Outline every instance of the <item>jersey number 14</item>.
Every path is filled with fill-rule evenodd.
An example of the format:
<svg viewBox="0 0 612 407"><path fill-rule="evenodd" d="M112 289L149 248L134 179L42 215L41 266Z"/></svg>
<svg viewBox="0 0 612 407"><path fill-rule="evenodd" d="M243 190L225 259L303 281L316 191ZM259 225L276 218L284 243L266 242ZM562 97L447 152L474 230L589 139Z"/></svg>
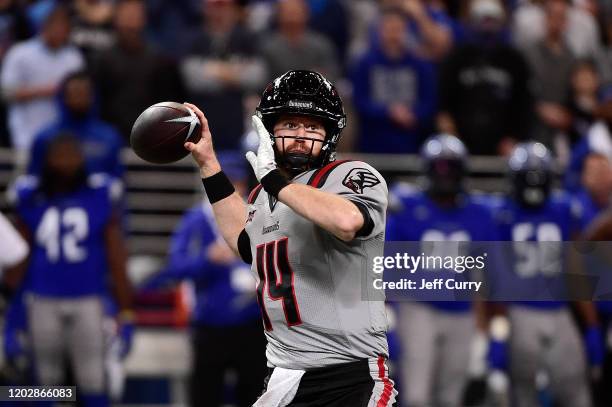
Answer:
<svg viewBox="0 0 612 407"><path fill-rule="evenodd" d="M282 300L282 305L288 327L302 324L299 309L295 295L294 280L294 273L289 263L288 256L288 239L284 238L276 241L270 242L257 246L256 251L256 263L259 279L259 283L257 289L257 299L260 306L265 329L268 331L272 331L272 324L266 309L264 297L266 290L270 299L274 301Z"/></svg>

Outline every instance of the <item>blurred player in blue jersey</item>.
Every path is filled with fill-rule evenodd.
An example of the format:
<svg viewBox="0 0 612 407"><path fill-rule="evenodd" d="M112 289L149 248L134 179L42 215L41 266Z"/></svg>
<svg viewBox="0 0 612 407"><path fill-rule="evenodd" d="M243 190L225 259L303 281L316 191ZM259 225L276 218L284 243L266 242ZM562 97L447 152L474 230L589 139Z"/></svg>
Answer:
<svg viewBox="0 0 612 407"><path fill-rule="evenodd" d="M543 144L531 142L517 145L509 158L509 169L513 192L509 198L500 200L494 208L500 240L515 242L512 247L513 253L507 282L512 281L511 285L505 284L516 293L522 293L527 301L515 301L507 304L504 310L510 321L510 330L508 340L509 370L514 406L539 406L536 376L545 371L549 381L549 389L557 405L571 407L591 406L591 401L587 376L587 358L592 365L601 364L603 352L596 315L592 304L583 302L575 304L585 326L585 343L581 339L580 334L571 314L570 303L563 298L559 290L553 300L543 300L541 287L567 287L567 277L564 273L561 242L570 240L577 230L580 216L579 207L564 193L552 192L553 166L551 154Z"/></svg>
<svg viewBox="0 0 612 407"><path fill-rule="evenodd" d="M125 270L126 252L115 206L117 191L105 176L88 176L85 167L84 156L77 140L68 133L52 138L43 157L44 162L40 178L28 176L17 180L12 193L21 231L32 246L27 266L5 275L5 282L14 288L20 284L26 289L25 298L36 380L40 385L61 385L64 381L64 361L66 357L70 362L83 403L87 406L105 406L109 404L105 384L105 348L103 328L103 298L110 283L120 308L121 332L124 339L124 353L128 351L132 328L133 314L130 309L130 290Z"/></svg>
<svg viewBox="0 0 612 407"><path fill-rule="evenodd" d="M124 168L120 160L120 152L123 142L116 130L109 124L99 119L98 106L94 83L90 75L84 71L77 71L67 76L62 83L56 97L57 108L60 113L59 120L36 135L30 150L30 157L27 168L27 174L39 176L43 165L43 157L49 142L55 137L63 132L69 132L75 135L82 145L87 170L90 174L97 173L105 173L118 179L123 178Z"/></svg>
<svg viewBox="0 0 612 407"><path fill-rule="evenodd" d="M401 368L403 384L403 403L410 407L443 406L462 406L462 395L468 380L468 369L471 347L476 327L475 315L472 301L457 301L408 302L399 304L398 327L403 347ZM421 154L426 164L427 184L424 192L398 184L392 191L399 200L399 211L391 213L387 225L387 240L423 242L422 249L429 256L426 242L441 242L484 241L495 240L493 222L487 207L474 201L464 190L464 180L467 173L466 165L467 151L462 142L453 135L439 135L426 140ZM446 253L436 253L443 256L454 254Z"/></svg>
<svg viewBox="0 0 612 407"><path fill-rule="evenodd" d="M145 284L145 288L156 288L172 281L191 280L195 284L196 302L192 319L194 360L190 385L191 406L219 407L224 404L224 378L229 370L235 371L237 378L235 390L237 407L250 407L261 393L261 384L267 374L265 351L266 340L261 328L261 319L256 297L256 284L249 267L236 256L227 245L218 231L210 203L206 199L187 212L173 234L168 266ZM224 169L237 189L244 196L246 189L246 169L240 166L244 161L239 155L239 163L229 157L221 159Z"/></svg>

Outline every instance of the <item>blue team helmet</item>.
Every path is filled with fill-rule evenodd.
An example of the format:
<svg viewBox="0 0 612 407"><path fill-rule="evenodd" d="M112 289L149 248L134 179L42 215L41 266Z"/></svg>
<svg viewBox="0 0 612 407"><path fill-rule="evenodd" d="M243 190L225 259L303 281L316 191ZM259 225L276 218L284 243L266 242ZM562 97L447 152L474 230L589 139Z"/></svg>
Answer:
<svg viewBox="0 0 612 407"><path fill-rule="evenodd" d="M421 150L421 156L426 161L431 161L437 159L450 159L464 162L467 158L467 150L463 142L456 136L449 134L439 134L430 137L425 141Z"/></svg>
<svg viewBox="0 0 612 407"><path fill-rule="evenodd" d="M530 207L537 207L542 205L547 199L550 193L553 177L554 164L552 155L550 151L544 144L537 142L525 142L517 145L513 150L508 160L509 174L511 179L513 196L520 204Z"/></svg>
<svg viewBox="0 0 612 407"><path fill-rule="evenodd" d="M421 150L421 154L424 164L424 168L427 178L427 189L430 194L442 197L454 196L463 191L463 185L465 176L467 172L466 165L468 154L467 149L462 141L454 135L448 134L439 134L431 137L425 141Z"/></svg>

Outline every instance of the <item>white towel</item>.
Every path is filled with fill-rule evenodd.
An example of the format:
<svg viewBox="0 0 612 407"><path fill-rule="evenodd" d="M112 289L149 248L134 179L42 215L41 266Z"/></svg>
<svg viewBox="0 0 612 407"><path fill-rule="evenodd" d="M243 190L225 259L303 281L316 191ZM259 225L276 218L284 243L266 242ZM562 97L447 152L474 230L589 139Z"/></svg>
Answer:
<svg viewBox="0 0 612 407"><path fill-rule="evenodd" d="M285 407L292 401L296 394L302 377L306 371L303 370L287 369L275 367L268 383L266 391L255 403L252 407Z"/></svg>

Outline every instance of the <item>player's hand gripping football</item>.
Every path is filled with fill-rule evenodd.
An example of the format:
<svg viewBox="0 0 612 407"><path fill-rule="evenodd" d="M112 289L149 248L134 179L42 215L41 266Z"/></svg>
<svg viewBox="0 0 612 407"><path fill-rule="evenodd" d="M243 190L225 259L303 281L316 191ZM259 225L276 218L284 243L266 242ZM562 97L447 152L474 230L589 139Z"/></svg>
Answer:
<svg viewBox="0 0 612 407"><path fill-rule="evenodd" d="M208 124L208 122L203 112L195 105L188 103L184 103L184 105L193 111L199 119L201 126L201 138L197 143L187 142L184 145L186 149L190 151L192 155L199 167L202 177L205 178L215 174L221 170L221 168L215 154L212 141L212 136Z"/></svg>
<svg viewBox="0 0 612 407"><path fill-rule="evenodd" d="M253 168L257 180L261 182L261 179L277 167L274 154L273 145L268 131L265 127L260 118L253 114L252 119L252 124L259 138L259 146L256 154L250 151L246 153L246 157Z"/></svg>

